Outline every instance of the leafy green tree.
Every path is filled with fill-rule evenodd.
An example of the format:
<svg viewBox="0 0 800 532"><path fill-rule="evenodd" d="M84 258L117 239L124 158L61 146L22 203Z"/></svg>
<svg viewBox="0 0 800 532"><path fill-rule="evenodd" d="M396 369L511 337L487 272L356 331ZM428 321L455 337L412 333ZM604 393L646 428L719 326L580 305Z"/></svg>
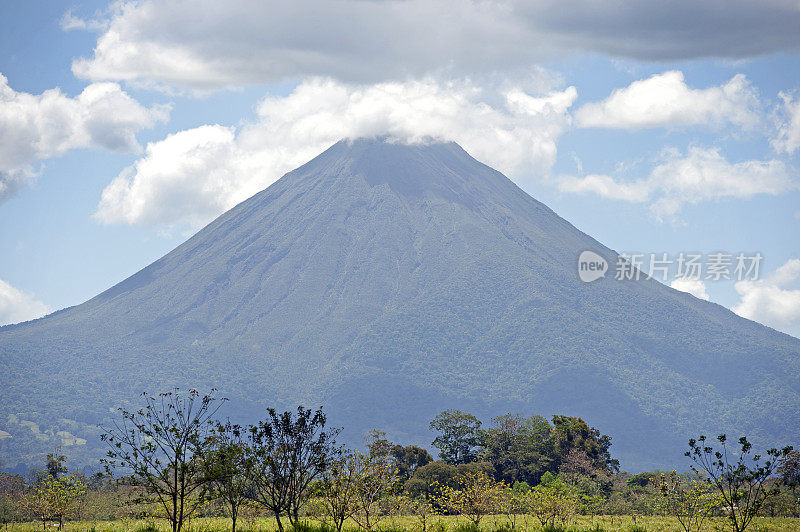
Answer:
<svg viewBox="0 0 800 532"><path fill-rule="evenodd" d="M46 457L46 471L52 478L58 478L63 475L67 474L68 470L65 464L67 457L60 453L60 447L54 452L48 453Z"/></svg>
<svg viewBox="0 0 800 532"><path fill-rule="evenodd" d="M412 477L405 482L405 489L411 497L424 499L428 501L433 501L439 494L438 486L448 486L455 487L458 471L456 467L443 461L435 461L418 468Z"/></svg>
<svg viewBox="0 0 800 532"><path fill-rule="evenodd" d="M293 527L298 522L300 510L307 501L311 483L322 476L330 463L341 456L341 449L336 444L335 439L339 433L339 429L325 429L326 417L321 409L314 411L299 406L295 417L290 411L279 414L272 408L268 409L268 418L249 428L249 444L253 454L253 486L252 497L274 514L279 531L283 531L281 516L285 514Z"/></svg>
<svg viewBox="0 0 800 532"><path fill-rule="evenodd" d="M660 478L660 477L663 472L659 470L654 470L650 472L645 472L634 474L629 477L625 480L626 484L630 486L646 487Z"/></svg>
<svg viewBox="0 0 800 532"><path fill-rule="evenodd" d="M674 471L667 473L661 473L654 480L657 484L658 490L663 498L663 507L667 514L676 517L684 532L699 532L702 528L704 522L718 502L709 486L705 483L698 479L688 479Z"/></svg>
<svg viewBox="0 0 800 532"><path fill-rule="evenodd" d="M536 517L543 527L549 526L553 527L558 524L564 527L573 519L578 510L580 503L580 497L575 488L563 482L554 475L549 482L540 484L529 491L526 495L526 505L530 513Z"/></svg>
<svg viewBox="0 0 800 532"><path fill-rule="evenodd" d="M474 415L451 409L440 413L430 422L430 429L439 433L431 444L439 450L440 458L450 464L454 465L471 462L477 459L477 449L479 444L481 423Z"/></svg>
<svg viewBox="0 0 800 532"><path fill-rule="evenodd" d="M323 515L330 518L337 532L341 532L345 521L359 509L359 501L357 489L357 484L361 466L359 462L360 458L355 455L349 455L332 461L330 465L324 473L318 489Z"/></svg>
<svg viewBox="0 0 800 532"><path fill-rule="evenodd" d="M527 495L531 488L526 482L516 482L512 488L504 484L497 502L497 508L498 512L506 517L510 529L515 530L519 515L524 515L528 513L528 499Z"/></svg>
<svg viewBox="0 0 800 532"><path fill-rule="evenodd" d="M403 514L414 516L417 523L418 527L421 532L427 532L431 524L432 519L440 515L439 509L430 501L424 498L418 498L412 497L407 491L399 497Z"/></svg>
<svg viewBox="0 0 800 532"><path fill-rule="evenodd" d="M441 490L441 494L438 500L439 504L453 512L467 517L477 528L484 516L497 512L506 486L502 483L497 482L484 472L478 471L457 476L457 487L443 486Z"/></svg>
<svg viewBox="0 0 800 532"><path fill-rule="evenodd" d="M75 475L57 477L49 476L40 480L25 497L24 504L29 512L44 523L48 520L56 520L59 524L59 529L63 528L63 522L76 516L80 509L81 498L86 492L85 486L79 476Z"/></svg>
<svg viewBox="0 0 800 532"><path fill-rule="evenodd" d="M433 462L433 458L426 450L415 445L404 446L390 442L386 437L386 433L377 429L372 429L365 438L370 458L375 459L394 459L399 475L404 482L412 477L417 468Z"/></svg>
<svg viewBox="0 0 800 532"><path fill-rule="evenodd" d="M386 497L399 491L401 484L397 473L397 469L393 461L386 458L372 458L356 452L351 458L350 465L353 473L356 508L351 516L359 526L368 531L372 530L380 521L380 506Z"/></svg>
<svg viewBox="0 0 800 532"><path fill-rule="evenodd" d="M21 503L25 490L25 480L21 475L4 473L0 472L0 528L13 521L21 519Z"/></svg>
<svg viewBox="0 0 800 532"><path fill-rule="evenodd" d="M781 458L788 456L793 448L787 447L781 450L773 448L766 451L766 459L762 462L762 455L752 453L752 445L745 436L739 439L739 450L737 459L728 449L726 435L722 434L716 438L721 448L715 449L708 444L705 436L689 440L689 450L684 454L693 460L692 468L696 473L705 475L705 480L717 493L723 504L734 532L743 532L768 500L779 493L778 488L769 486L767 482L773 474Z"/></svg>
<svg viewBox="0 0 800 532"><path fill-rule="evenodd" d="M611 473L619 471L619 461L612 458L610 453L611 437L600 433L598 429L589 426L582 418L559 415L555 415L552 419L553 426L552 433L553 442L560 462L574 449L584 452L595 468Z"/></svg>
<svg viewBox="0 0 800 532"><path fill-rule="evenodd" d="M393 444L386 437L386 433L378 429L371 429L365 438L365 443L367 447L369 456L375 459L383 459L389 457L392 452Z"/></svg>
<svg viewBox="0 0 800 532"><path fill-rule="evenodd" d="M551 427L548 421L540 416L521 417L517 414L508 414L492 419L492 427L481 432L482 458L493 465L496 477L510 484L521 481L536 485L542 474L553 467L555 460L553 443L551 437Z"/></svg>
<svg viewBox="0 0 800 532"><path fill-rule="evenodd" d="M412 477L419 468L433 462L433 458L428 451L415 445L402 446L400 445L393 445L391 454L395 458L398 474L403 481L407 480Z"/></svg>
<svg viewBox="0 0 800 532"><path fill-rule="evenodd" d="M792 497L794 500L794 508L793 513L796 518L798 515L798 503L800 503L800 499L798 498L797 489L800 484L800 451L793 449L787 454L780 458L778 466L776 470L780 476L781 480L791 491Z"/></svg>
<svg viewBox="0 0 800 532"><path fill-rule="evenodd" d="M208 430L208 424L222 403L213 397L214 390L209 394L202 396L194 389L184 393L176 389L154 396L143 393L145 406L137 411L120 409L122 420L107 428L101 438L110 447L104 460L108 473L114 468L133 473L128 477L134 485L144 489L152 501L158 504L170 522L173 532L179 532L185 523L203 502L207 484L201 457Z"/></svg>
<svg viewBox="0 0 800 532"><path fill-rule="evenodd" d="M236 528L240 507L246 502L251 489L251 479L254 467L254 460L245 440L242 428L227 421L225 424L218 422L207 439L202 458L205 476L209 483L209 495L224 502L232 520L232 532L236 532Z"/></svg>

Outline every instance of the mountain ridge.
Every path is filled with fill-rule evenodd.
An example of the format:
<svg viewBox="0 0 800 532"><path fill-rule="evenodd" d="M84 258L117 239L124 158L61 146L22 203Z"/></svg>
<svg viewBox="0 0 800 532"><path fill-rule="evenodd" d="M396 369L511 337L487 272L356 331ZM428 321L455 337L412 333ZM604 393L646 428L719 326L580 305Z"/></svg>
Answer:
<svg viewBox="0 0 800 532"><path fill-rule="evenodd" d="M773 444L797 441L800 404L800 341L652 280L616 282L608 277L586 285L577 276L577 255L588 248L615 265L617 255L528 195L499 172L475 160L454 143L402 144L379 140L342 141L227 212L160 259L88 301L31 322L0 328L0 362L14 369L0 379L0 427L22 440L0 439L0 455L17 460L25 429L4 420L10 415L92 440L111 407L135 403L136 393L179 385L218 388L232 399L236 415L255 416L266 406L325 405L334 423L345 426L349 440L357 442L364 431L377 426L397 438L427 445L427 421L444 408L461 408L485 417L509 412L580 415L615 439L613 450L627 467L677 466L678 446L701 431L741 429L758 442ZM25 389L47 388L24 400L12 395Z"/></svg>

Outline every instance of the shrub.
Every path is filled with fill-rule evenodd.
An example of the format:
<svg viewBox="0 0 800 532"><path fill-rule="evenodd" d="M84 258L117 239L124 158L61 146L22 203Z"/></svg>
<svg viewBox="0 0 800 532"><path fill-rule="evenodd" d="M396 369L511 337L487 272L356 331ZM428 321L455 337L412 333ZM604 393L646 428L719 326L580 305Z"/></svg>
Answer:
<svg viewBox="0 0 800 532"><path fill-rule="evenodd" d="M478 532L478 525L471 521L468 522L460 523L453 528L453 532Z"/></svg>

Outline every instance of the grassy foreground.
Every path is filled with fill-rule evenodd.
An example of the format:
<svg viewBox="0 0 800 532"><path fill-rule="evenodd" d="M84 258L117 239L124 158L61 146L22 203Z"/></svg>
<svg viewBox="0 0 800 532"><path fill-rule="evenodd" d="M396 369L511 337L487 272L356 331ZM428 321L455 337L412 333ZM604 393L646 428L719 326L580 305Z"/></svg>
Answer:
<svg viewBox="0 0 800 532"><path fill-rule="evenodd" d="M580 516L567 529L574 532L681 532L681 526L675 517L639 517L635 520L629 516L596 516L592 518ZM154 532L170 532L169 522L162 520L142 520L125 519L112 521L78 521L66 523L63 530L73 532ZM756 518L747 530L754 532L800 532L800 518ZM183 529L187 532L224 532L230 530L230 520L226 518L198 518L193 520ZM274 519L261 517L254 519L241 518L237 524L237 532L275 532L277 528ZM374 530L396 532L400 530L422 531L417 521L414 517L395 517L383 520ZM443 516L435 519L442 524L435 526L428 525L428 530L437 532L454 531L469 522L465 518L457 516ZM508 520L503 516L488 516L481 522L480 531L490 532L508 526ZM726 532L729 528L727 520L717 516L706 521L702 530L710 532ZM519 516L515 527L521 531L539 531L543 528L534 517ZM34 532L43 530L42 523L9 523L5 530L17 532ZM357 530L354 522L344 528L351 532ZM309 519L308 524L317 525L315 521ZM56 529L48 524L49 531ZM285 526L289 532L288 521Z"/></svg>

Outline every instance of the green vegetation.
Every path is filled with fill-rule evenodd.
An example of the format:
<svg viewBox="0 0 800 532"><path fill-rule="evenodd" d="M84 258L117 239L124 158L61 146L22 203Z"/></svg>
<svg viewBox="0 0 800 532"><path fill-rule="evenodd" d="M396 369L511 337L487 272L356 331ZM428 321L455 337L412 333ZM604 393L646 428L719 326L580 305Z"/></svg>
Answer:
<svg viewBox="0 0 800 532"><path fill-rule="evenodd" d="M668 516L638 517L635 522L630 516L599 516L595 517L577 516L569 527L541 527L535 519L529 516L520 516L516 530L559 532L672 532L682 529L676 518ZM168 521L156 519L121 519L113 521L102 521L86 520L66 523L63 530L67 532L169 532L171 528ZM429 522L427 530L438 532L466 532L474 526L463 516L437 516ZM796 518L780 518L760 517L753 521L753 526L760 531L779 532L800 532L800 524ZM186 532L230 532L230 520L222 517L203 517L192 519L185 527ZM381 532L403 531L407 532L423 530L413 516L393 517ZM246 520L240 530L247 532L277 532L277 527L272 517L259 517ZM486 518L479 528L480 532L509 532L502 515L494 515ZM329 532L333 530L321 520L309 519L288 532ZM13 532L37 532L42 530L41 524L31 522L11 524L7 530ZM714 531L723 530L728 526L724 517L712 517L703 530ZM345 523L344 532L355 532L359 529L353 521Z"/></svg>
<svg viewBox="0 0 800 532"><path fill-rule="evenodd" d="M89 477L69 472L61 452L48 453L42 469L24 477L0 473L0 525L22 531L54 522L71 530L144 531L209 531L348 532L355 530L383 532L457 532L537 530L552 532L651 531L800 530L796 493L798 454L789 448L757 455L744 437L736 454L726 447L725 436L716 438L722 448L714 450L703 437L688 442L692 473L651 471L634 474L619 471L619 463L611 456L611 439L578 417L554 416L552 423L539 416L522 417L510 414L493 419L486 430L475 416L455 410L444 411L431 422L442 459L437 461L421 447L392 443L380 429L369 432L364 451L345 449L335 441L340 430L327 427L325 413L304 408L280 413L270 408L264 420L246 427L213 419L221 402L210 395L175 390L156 396L145 395L142 409L121 412L122 420L107 430L103 439L109 446L106 472Z"/></svg>

